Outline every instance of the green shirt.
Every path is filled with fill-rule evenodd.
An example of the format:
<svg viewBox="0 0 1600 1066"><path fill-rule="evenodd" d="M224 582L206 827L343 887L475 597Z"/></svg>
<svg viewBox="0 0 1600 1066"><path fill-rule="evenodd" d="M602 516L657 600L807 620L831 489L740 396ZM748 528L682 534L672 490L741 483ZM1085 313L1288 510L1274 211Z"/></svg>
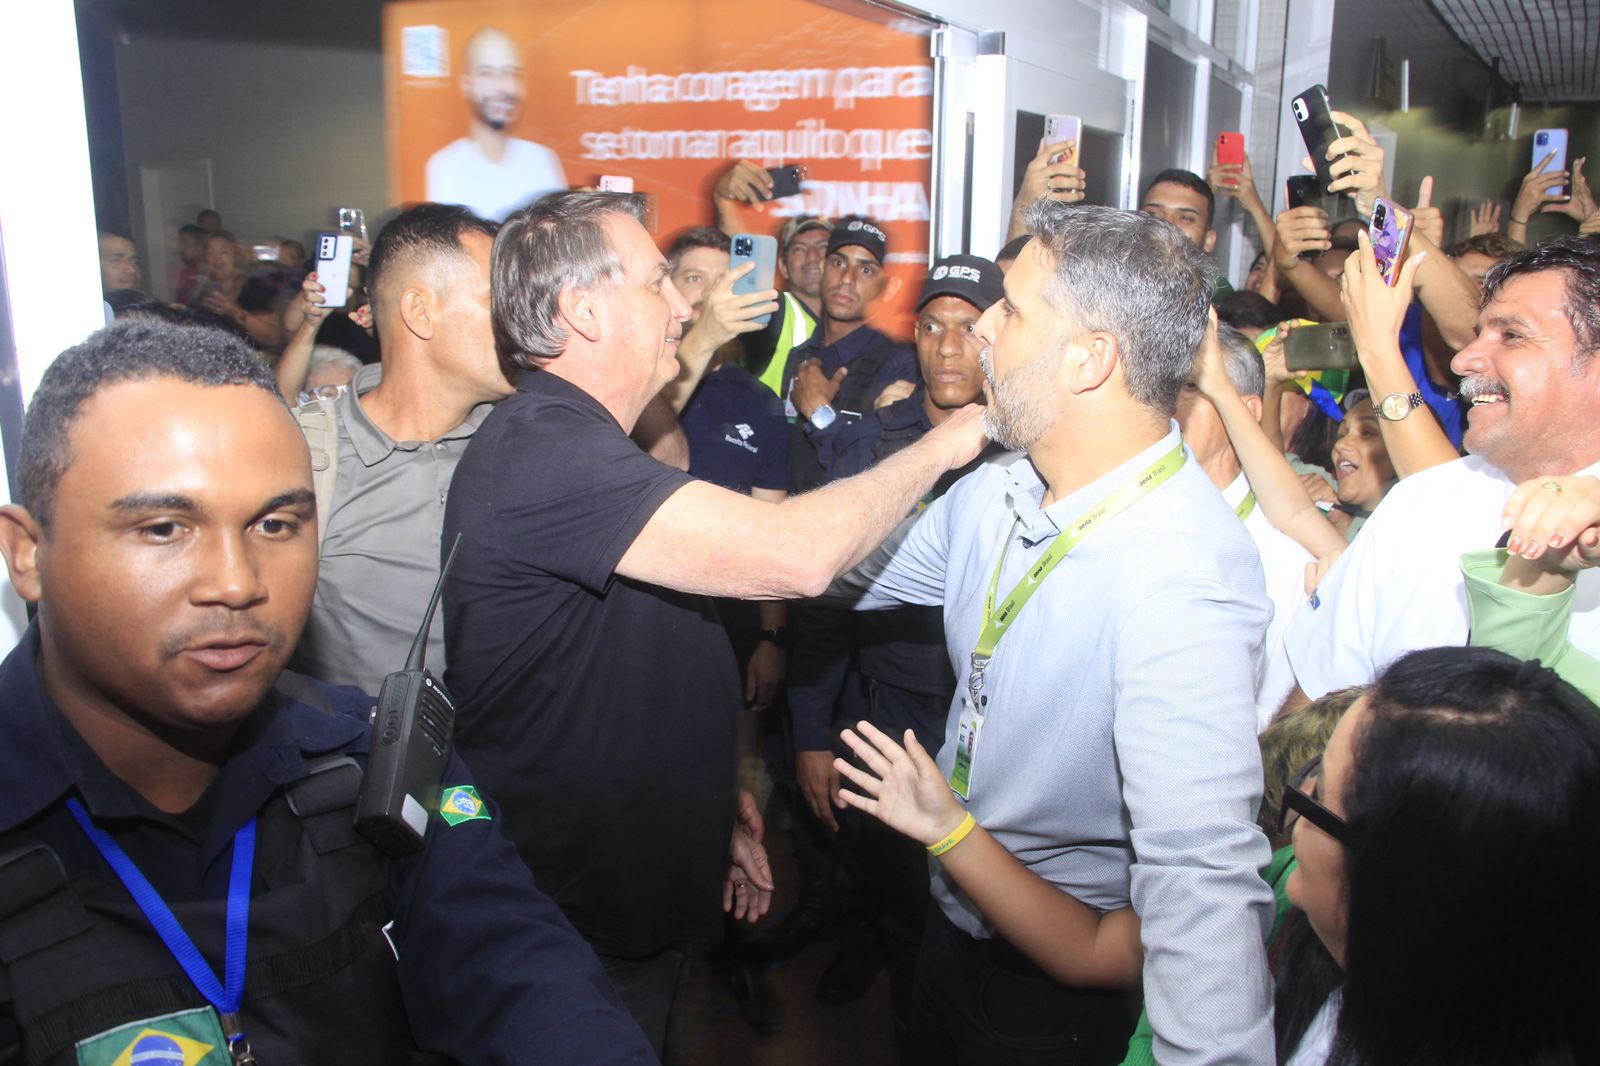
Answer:
<svg viewBox="0 0 1600 1066"><path fill-rule="evenodd" d="M1566 640L1576 585L1552 595L1537 595L1499 584L1509 554L1503 549L1486 549L1463 553L1461 563L1468 599L1470 626L1469 645L1493 647L1517 658L1539 660L1592 700L1600 701L1600 661L1573 646Z"/></svg>

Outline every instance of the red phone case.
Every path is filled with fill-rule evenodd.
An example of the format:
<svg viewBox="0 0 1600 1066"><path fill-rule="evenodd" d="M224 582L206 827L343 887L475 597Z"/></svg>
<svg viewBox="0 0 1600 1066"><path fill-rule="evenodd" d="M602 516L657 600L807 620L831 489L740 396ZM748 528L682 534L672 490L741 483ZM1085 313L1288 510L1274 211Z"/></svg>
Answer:
<svg viewBox="0 0 1600 1066"><path fill-rule="evenodd" d="M1217 156L1219 164L1226 165L1236 165L1245 163L1244 141L1242 133L1236 132L1224 132L1218 135L1217 148Z"/></svg>

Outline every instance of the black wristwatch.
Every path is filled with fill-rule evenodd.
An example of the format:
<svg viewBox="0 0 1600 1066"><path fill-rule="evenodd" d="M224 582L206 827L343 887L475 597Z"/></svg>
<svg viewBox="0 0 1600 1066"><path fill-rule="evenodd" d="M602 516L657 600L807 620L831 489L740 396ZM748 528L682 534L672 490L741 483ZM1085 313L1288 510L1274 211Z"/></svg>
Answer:
<svg viewBox="0 0 1600 1066"><path fill-rule="evenodd" d="M759 642L764 641L772 644L782 651L787 652L790 644L788 632L785 626L772 629L764 629L759 632Z"/></svg>

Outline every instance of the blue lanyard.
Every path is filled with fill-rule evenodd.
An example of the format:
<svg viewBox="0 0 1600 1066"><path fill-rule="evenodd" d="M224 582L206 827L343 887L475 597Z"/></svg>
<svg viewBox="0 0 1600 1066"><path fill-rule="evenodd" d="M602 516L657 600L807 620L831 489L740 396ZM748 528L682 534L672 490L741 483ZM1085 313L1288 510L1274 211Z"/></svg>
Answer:
<svg viewBox="0 0 1600 1066"><path fill-rule="evenodd" d="M242 1004L256 821L254 817L235 834L226 912L225 979L222 983L156 890L116 842L103 831L94 826L78 799L68 798L66 806L95 847L112 868L195 987L220 1014L224 1032L231 1045L242 1036L238 1013Z"/></svg>

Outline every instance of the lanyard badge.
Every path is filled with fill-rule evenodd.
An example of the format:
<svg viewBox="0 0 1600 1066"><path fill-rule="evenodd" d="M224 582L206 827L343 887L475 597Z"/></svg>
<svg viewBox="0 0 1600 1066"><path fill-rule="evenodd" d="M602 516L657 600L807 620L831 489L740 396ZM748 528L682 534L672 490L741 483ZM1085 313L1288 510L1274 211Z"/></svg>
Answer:
<svg viewBox="0 0 1600 1066"><path fill-rule="evenodd" d="M1170 452L1164 455L1097 504L1060 535L1022 577L1003 602L996 606L1000 577L1010 545L1021 519L1014 519L1007 532L984 599L980 635L970 661L949 785L964 800L969 799L977 750L988 708L988 697L984 694L985 676L999 644L1011 624L1057 565L1097 526L1115 516L1165 482L1183 466L1186 458L1181 442Z"/></svg>
<svg viewBox="0 0 1600 1066"><path fill-rule="evenodd" d="M253 817L235 835L227 901L224 977L221 981L150 882L115 841L91 821L78 799L69 797L66 804L74 819L121 881L185 974L218 1014L231 1059L238 1066L257 1066L244 1033L240 1015L244 985L251 883L257 821Z"/></svg>

